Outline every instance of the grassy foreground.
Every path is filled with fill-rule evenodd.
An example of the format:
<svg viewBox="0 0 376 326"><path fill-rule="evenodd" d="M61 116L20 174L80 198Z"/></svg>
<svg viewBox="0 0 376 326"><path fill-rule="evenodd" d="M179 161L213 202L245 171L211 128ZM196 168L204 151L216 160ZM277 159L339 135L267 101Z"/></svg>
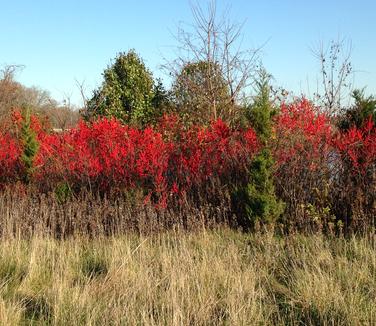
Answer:
<svg viewBox="0 0 376 326"><path fill-rule="evenodd" d="M279 238L269 235L247 235L228 230L222 230L192 233L172 232L147 237L132 235L92 240L81 238L60 241L35 237L30 240L7 239L0 242L0 320L2 325L34 324L81 325L261 325L267 324L376 325L376 265L375 240L353 238L348 240L336 238L330 239L319 236L298 236Z"/></svg>

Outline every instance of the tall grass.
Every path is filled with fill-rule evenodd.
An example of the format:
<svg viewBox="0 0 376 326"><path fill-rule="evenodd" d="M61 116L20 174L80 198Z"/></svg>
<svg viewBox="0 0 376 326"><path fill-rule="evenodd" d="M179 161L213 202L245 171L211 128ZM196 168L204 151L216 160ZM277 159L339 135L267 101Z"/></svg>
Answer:
<svg viewBox="0 0 376 326"><path fill-rule="evenodd" d="M293 236L278 238L270 234L247 235L222 228L217 230L186 233L178 230L146 236L131 234L113 237L99 237L95 240L82 236L61 240L35 236L27 240L15 237L1 240L0 245L0 318L2 325L34 324L77 325L273 325L278 324L337 325L374 325L376 321L376 244L373 238L326 238L322 236Z"/></svg>
<svg viewBox="0 0 376 326"><path fill-rule="evenodd" d="M44 194L34 193L32 187L26 187L24 193L16 193L21 190L8 187L0 193L0 237L7 238L18 236L29 238L37 234L41 236L50 236L56 238L63 238L74 235L83 235L92 237L122 234L129 232L148 234L158 232L176 227L182 227L189 231L203 226L210 227L223 224L230 225L232 221L229 192L223 191L216 191L212 194L209 192L202 194L197 191L195 200L198 204L193 206L192 201L188 199L176 201L175 207L167 209L159 209L150 203L145 203L142 199L142 192L126 193L122 196L108 198L96 195L90 192L84 192L78 196L69 194L65 197L60 194L52 193ZM211 204L207 199L208 195L216 198ZM210 189L216 189L213 185Z"/></svg>

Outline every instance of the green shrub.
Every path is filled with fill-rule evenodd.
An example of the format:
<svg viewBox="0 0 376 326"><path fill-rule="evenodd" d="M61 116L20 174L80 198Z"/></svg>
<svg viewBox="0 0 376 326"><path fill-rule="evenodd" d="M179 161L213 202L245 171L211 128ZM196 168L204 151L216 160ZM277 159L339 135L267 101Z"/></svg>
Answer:
<svg viewBox="0 0 376 326"><path fill-rule="evenodd" d="M22 116L23 118L21 128L21 139L23 147L23 151L21 156L21 160L24 166L25 170L24 180L27 184L32 177L34 170L34 161L39 149L39 143L38 143L35 131L31 127L31 113L30 108L26 107L22 111Z"/></svg>
<svg viewBox="0 0 376 326"><path fill-rule="evenodd" d="M57 185L54 192L55 192L56 198L57 199L59 203L63 203L69 198L73 195L73 191L69 184L66 182L64 182Z"/></svg>

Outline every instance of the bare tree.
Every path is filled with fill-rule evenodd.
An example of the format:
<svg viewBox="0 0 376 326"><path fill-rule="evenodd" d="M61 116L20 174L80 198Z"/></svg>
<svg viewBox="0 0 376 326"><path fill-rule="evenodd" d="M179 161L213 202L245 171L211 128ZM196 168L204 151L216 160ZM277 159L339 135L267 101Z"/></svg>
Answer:
<svg viewBox="0 0 376 326"><path fill-rule="evenodd" d="M179 80L180 86L185 87L186 91L192 94L192 97L196 97L210 113L210 117L215 119L219 117L229 119L233 118L237 106L243 98L246 90L253 83L256 70L259 62L258 57L259 49L242 49L242 28L244 24L232 23L229 19L229 11L224 12L222 16L218 18L216 5L216 1L210 1L206 9L196 3L191 3L191 9L193 16L193 25L181 25L176 36L179 45L177 59L164 65L175 80ZM188 73L186 68L193 65L199 65L201 70L201 85ZM217 92L223 92L223 80L227 88L228 94L225 98ZM218 103L219 99L223 103Z"/></svg>
<svg viewBox="0 0 376 326"><path fill-rule="evenodd" d="M48 92L35 87L26 87L15 80L15 75L17 71L23 68L23 66L15 65L7 65L1 70L0 83L0 110L4 113L8 112L14 108L19 107L25 104L34 109L42 110L58 104L53 100Z"/></svg>
<svg viewBox="0 0 376 326"><path fill-rule="evenodd" d="M85 81L80 81L77 79L76 78L75 83L77 88L80 94L81 99L82 103L82 107L80 109L81 114L83 115L87 112L88 108L87 109L87 104L89 100L86 94L87 93L85 83Z"/></svg>
<svg viewBox="0 0 376 326"><path fill-rule="evenodd" d="M50 96L49 92L36 87L27 87L16 81L15 76L18 71L23 68L23 66L17 65L6 65L0 72L0 122L9 119L11 112L15 109L20 108L25 105L31 109L35 113L47 119L51 122L52 127L64 130L73 126L77 123L79 115L71 103L70 96L65 95L66 99L60 104Z"/></svg>
<svg viewBox="0 0 376 326"><path fill-rule="evenodd" d="M71 97L69 94L65 94L62 103L44 110L43 114L47 116L52 126L53 130L58 131L62 131L67 130L76 126L79 120L80 116L79 112L76 108L71 101Z"/></svg>
<svg viewBox="0 0 376 326"><path fill-rule="evenodd" d="M15 75L18 70L22 68L22 66L16 65L5 65L0 71L0 120L6 117L12 109L15 106L20 104L19 98L22 91L22 85L15 81Z"/></svg>
<svg viewBox="0 0 376 326"><path fill-rule="evenodd" d="M340 112L343 99L351 93L352 83L350 77L353 71L352 65L350 60L352 48L351 42L344 39L339 39L330 41L329 45L324 45L324 43L320 41L318 48L312 51L314 55L318 60L320 64L320 68L322 91L318 90L316 94L320 100L323 107L329 115L334 116Z"/></svg>
<svg viewBox="0 0 376 326"><path fill-rule="evenodd" d="M10 82L14 81L14 80L16 73L18 70L22 70L24 67L23 65L6 65L0 70L1 76L1 80L5 82Z"/></svg>

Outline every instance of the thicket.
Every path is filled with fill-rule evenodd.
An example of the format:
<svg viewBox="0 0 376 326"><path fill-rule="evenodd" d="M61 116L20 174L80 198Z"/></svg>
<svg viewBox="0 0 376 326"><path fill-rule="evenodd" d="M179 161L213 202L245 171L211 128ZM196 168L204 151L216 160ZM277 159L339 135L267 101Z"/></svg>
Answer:
<svg viewBox="0 0 376 326"><path fill-rule="evenodd" d="M0 136L0 180L2 190L11 187L18 190L18 195L30 193L24 184L25 179L34 194L53 193L60 202L87 192L106 199L128 196L131 201L148 203L157 211L169 210L177 212L186 203L198 209L206 205L223 208L223 201L232 196L237 189L250 189L246 203L256 205L284 202L284 214L265 208L259 216L283 230L291 232L295 230L337 232L369 231L375 227L376 191L376 127L371 117L360 126L354 124L348 129L340 129L333 120L307 100L303 99L282 104L272 118L267 143L257 128L233 128L220 120L214 121L208 126L192 125L188 128L176 115L167 115L156 124L142 129L123 124L114 118L102 118L92 122L81 122L77 127L63 133L49 132L35 116L27 117L16 111L9 128L2 129ZM244 226L244 219L249 219L234 201L227 200L228 222ZM263 190L267 200L258 202L263 195ZM270 165L267 171L260 162ZM32 153L26 161L25 153Z"/></svg>

